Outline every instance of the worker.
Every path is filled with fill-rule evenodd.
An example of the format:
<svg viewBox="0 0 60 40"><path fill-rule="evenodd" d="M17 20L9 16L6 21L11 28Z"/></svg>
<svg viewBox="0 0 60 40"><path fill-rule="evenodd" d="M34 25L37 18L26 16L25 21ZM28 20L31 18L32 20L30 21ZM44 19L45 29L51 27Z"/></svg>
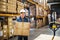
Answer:
<svg viewBox="0 0 60 40"><path fill-rule="evenodd" d="M28 22L28 18L25 17L25 12L27 12L23 9L21 10L20 11L20 16L16 18L18 19L15 19L19 22ZM28 40L28 36L24 36L20 35L18 36L18 40L24 40L22 39L27 40Z"/></svg>

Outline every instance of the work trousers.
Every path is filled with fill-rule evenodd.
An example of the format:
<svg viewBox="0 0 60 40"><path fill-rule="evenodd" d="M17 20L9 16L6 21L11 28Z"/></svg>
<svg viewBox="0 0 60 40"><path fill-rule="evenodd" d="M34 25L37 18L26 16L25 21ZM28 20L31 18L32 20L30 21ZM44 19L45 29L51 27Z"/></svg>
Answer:
<svg viewBox="0 0 60 40"><path fill-rule="evenodd" d="M18 36L18 40L28 40L28 36Z"/></svg>

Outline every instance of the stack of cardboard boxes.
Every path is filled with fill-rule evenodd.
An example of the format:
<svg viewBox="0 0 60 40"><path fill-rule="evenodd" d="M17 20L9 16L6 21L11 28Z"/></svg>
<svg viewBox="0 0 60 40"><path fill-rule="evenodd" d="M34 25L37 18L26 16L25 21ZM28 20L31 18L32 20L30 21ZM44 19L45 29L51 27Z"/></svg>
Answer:
<svg viewBox="0 0 60 40"><path fill-rule="evenodd" d="M24 4L18 1L17 2L17 13L20 13L20 10L23 9L24 9Z"/></svg>
<svg viewBox="0 0 60 40"><path fill-rule="evenodd" d="M37 28L39 28L43 26L43 21L39 19L35 22L37 22Z"/></svg>
<svg viewBox="0 0 60 40"><path fill-rule="evenodd" d="M3 25L3 38L6 39L8 38L8 29L7 25Z"/></svg>
<svg viewBox="0 0 60 40"><path fill-rule="evenodd" d="M43 6L46 6L47 0L31 0Z"/></svg>
<svg viewBox="0 0 60 40"><path fill-rule="evenodd" d="M30 7L30 16L35 16L35 10L36 10L34 5L33 5L31 6Z"/></svg>
<svg viewBox="0 0 60 40"><path fill-rule="evenodd" d="M14 13L16 13L16 4L17 0L8 0L7 7L7 12Z"/></svg>
<svg viewBox="0 0 60 40"><path fill-rule="evenodd" d="M43 8L39 7L41 8L38 8L39 17L40 16L44 16L44 13Z"/></svg>
<svg viewBox="0 0 60 40"><path fill-rule="evenodd" d="M48 14L46 10L44 10L44 16L47 16Z"/></svg>
<svg viewBox="0 0 60 40"><path fill-rule="evenodd" d="M47 0L39 0L38 4L39 4L45 8L46 10L47 6Z"/></svg>
<svg viewBox="0 0 60 40"><path fill-rule="evenodd" d="M16 1L18 0L8 0L8 3L11 4L16 4Z"/></svg>
<svg viewBox="0 0 60 40"><path fill-rule="evenodd" d="M8 20L8 26L9 30L8 28L9 32L8 30L9 33L9 37L13 36L13 31L14 27L13 26L12 17L9 17Z"/></svg>
<svg viewBox="0 0 60 40"><path fill-rule="evenodd" d="M0 1L5 2L7 2L7 0L0 0Z"/></svg>
<svg viewBox="0 0 60 40"><path fill-rule="evenodd" d="M38 7L38 5L36 9L37 13L36 11L36 16L44 16L44 11L42 7Z"/></svg>
<svg viewBox="0 0 60 40"><path fill-rule="evenodd" d="M4 12L15 13L16 13L16 4L17 0L0 0L0 11Z"/></svg>
<svg viewBox="0 0 60 40"><path fill-rule="evenodd" d="M6 12L6 8L7 6L6 7L6 3L7 5L6 0L0 0L0 11L3 12L1 11Z"/></svg>

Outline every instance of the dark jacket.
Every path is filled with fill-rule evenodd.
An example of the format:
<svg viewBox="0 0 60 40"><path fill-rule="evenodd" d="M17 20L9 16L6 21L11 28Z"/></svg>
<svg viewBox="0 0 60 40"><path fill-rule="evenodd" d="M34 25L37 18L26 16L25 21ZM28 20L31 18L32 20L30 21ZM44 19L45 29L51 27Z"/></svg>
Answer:
<svg viewBox="0 0 60 40"><path fill-rule="evenodd" d="M16 19L18 22L28 22L28 18L24 17L23 19L20 17Z"/></svg>

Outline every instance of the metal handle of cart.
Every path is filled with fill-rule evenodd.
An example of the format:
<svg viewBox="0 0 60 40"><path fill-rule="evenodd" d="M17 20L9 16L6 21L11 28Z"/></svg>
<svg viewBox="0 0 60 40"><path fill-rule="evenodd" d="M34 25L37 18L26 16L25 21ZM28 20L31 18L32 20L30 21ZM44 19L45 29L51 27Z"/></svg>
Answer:
<svg viewBox="0 0 60 40"><path fill-rule="evenodd" d="M50 24L52 24L51 28L50 28L53 32L53 36L52 40L53 40L56 34L56 32L60 27L60 23L58 22L50 22Z"/></svg>

